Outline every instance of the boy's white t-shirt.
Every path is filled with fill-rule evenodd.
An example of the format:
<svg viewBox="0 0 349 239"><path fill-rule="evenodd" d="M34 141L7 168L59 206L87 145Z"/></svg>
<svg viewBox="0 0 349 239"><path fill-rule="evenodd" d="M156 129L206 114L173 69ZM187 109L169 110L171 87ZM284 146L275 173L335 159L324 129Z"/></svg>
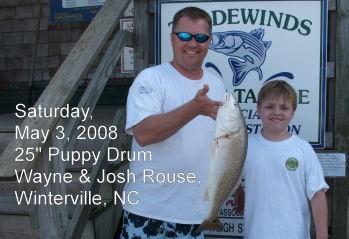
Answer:
<svg viewBox="0 0 349 239"><path fill-rule="evenodd" d="M136 182L128 182L125 187L126 195L133 191L139 193L132 193L133 198L130 202L140 201L136 204L126 203L124 209L137 215L170 222L186 224L200 224L205 216L207 204L204 200L204 192L206 185L210 148L214 130L214 120L209 117L198 115L173 135L163 141L142 148L134 139L132 145L132 152L151 152L152 161L130 162L130 171L136 175ZM127 109L126 132L132 134L132 127L148 116L165 113L173 110L192 100L205 83L209 86L208 97L213 100L223 101L225 90L222 81L211 73L205 70L201 80L191 80L183 77L171 64L167 63L143 70L137 77L131 87L127 102ZM195 174L195 180L184 180L187 182L162 182L163 176L169 174L172 179L174 174L184 177ZM154 173L151 179L144 176L149 174ZM157 173L160 178L156 179Z"/></svg>
<svg viewBox="0 0 349 239"><path fill-rule="evenodd" d="M248 150L243 172L243 177L245 181L245 192L244 231L246 239L310 239L310 221L309 200L311 200L315 193L322 189L329 189L324 179L322 168L316 155L309 143L295 135L281 142L274 142L266 139L260 134L249 136L248 146Z"/></svg>

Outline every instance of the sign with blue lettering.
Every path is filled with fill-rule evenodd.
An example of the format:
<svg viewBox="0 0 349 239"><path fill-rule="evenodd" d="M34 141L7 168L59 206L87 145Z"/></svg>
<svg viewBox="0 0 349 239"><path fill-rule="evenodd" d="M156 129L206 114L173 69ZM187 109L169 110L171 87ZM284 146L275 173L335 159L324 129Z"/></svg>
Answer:
<svg viewBox="0 0 349 239"><path fill-rule="evenodd" d="M50 15L49 20L50 24L72 23L81 22L90 22L94 17L97 13L103 4L104 4L105 0L50 0ZM130 0L130 4L125 11L124 16L133 16L133 2L134 1Z"/></svg>
<svg viewBox="0 0 349 239"><path fill-rule="evenodd" d="M102 6L86 6L82 7L78 6L74 7L73 6L71 2L71 7L63 7L62 2L62 0L50 0L50 15L49 20L50 24L74 23L83 22L88 22L92 21L92 20L97 13L101 7Z"/></svg>
<svg viewBox="0 0 349 239"><path fill-rule="evenodd" d="M257 97L259 90L264 83L276 79L281 79L286 81L295 88L298 98L297 111L289 126L289 131L302 137L309 141L314 148L324 148L325 123L326 61L327 11L327 1L323 0L286 1L282 0L268 1L207 1L202 0L192 1L157 0L156 7L156 38L157 42L156 63L158 64L170 61L173 55L170 45L170 40L173 16L179 10L188 6L197 6L207 11L212 18L213 22L212 38L208 53L203 66L221 78L228 90L234 93L237 97L246 120L248 132L253 135L261 131L262 125L256 110Z"/></svg>
<svg viewBox="0 0 349 239"><path fill-rule="evenodd" d="M103 5L105 1L106 0L62 0L62 4L63 8L81 7L90 6L96 6Z"/></svg>

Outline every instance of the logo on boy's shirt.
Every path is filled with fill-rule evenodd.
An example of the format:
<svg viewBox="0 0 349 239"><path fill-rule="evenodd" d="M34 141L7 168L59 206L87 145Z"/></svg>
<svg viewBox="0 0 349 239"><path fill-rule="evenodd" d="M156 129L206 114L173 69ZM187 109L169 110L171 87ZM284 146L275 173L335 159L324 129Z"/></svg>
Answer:
<svg viewBox="0 0 349 239"><path fill-rule="evenodd" d="M285 163L286 168L290 171L294 171L298 168L299 164L297 159L293 157L291 157L287 159Z"/></svg>

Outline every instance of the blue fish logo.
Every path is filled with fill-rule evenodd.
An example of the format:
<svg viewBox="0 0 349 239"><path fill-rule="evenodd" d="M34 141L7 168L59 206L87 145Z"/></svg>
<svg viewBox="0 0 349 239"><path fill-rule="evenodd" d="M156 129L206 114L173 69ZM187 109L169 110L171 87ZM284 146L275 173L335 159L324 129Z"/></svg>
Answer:
<svg viewBox="0 0 349 239"><path fill-rule="evenodd" d="M228 60L230 66L234 74L233 75L232 83L235 86L239 85L245 78L248 73L253 70L257 71L259 75L259 80L263 79L263 74L260 67L264 62L266 57L266 53L267 49L271 46L271 41L263 41L264 29L259 28L252 31L248 33L242 31L238 31L216 32L212 33L212 40L210 44L209 49L213 50L219 53L221 53L230 57Z"/></svg>

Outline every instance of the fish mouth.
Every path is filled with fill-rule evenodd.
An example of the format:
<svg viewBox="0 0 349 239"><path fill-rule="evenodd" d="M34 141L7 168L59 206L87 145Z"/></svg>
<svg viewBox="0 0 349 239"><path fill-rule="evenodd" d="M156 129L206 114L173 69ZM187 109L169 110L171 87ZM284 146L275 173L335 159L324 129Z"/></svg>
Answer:
<svg viewBox="0 0 349 239"><path fill-rule="evenodd" d="M231 93L226 93L224 97L224 101L223 105L225 106L229 106L229 102L232 101L233 101L234 105L238 104L237 103L237 102L233 94Z"/></svg>
<svg viewBox="0 0 349 239"><path fill-rule="evenodd" d="M210 50L211 49L219 47L223 47L224 45L224 41L221 39L223 38L218 35L213 33L211 36L211 42L209 46Z"/></svg>

